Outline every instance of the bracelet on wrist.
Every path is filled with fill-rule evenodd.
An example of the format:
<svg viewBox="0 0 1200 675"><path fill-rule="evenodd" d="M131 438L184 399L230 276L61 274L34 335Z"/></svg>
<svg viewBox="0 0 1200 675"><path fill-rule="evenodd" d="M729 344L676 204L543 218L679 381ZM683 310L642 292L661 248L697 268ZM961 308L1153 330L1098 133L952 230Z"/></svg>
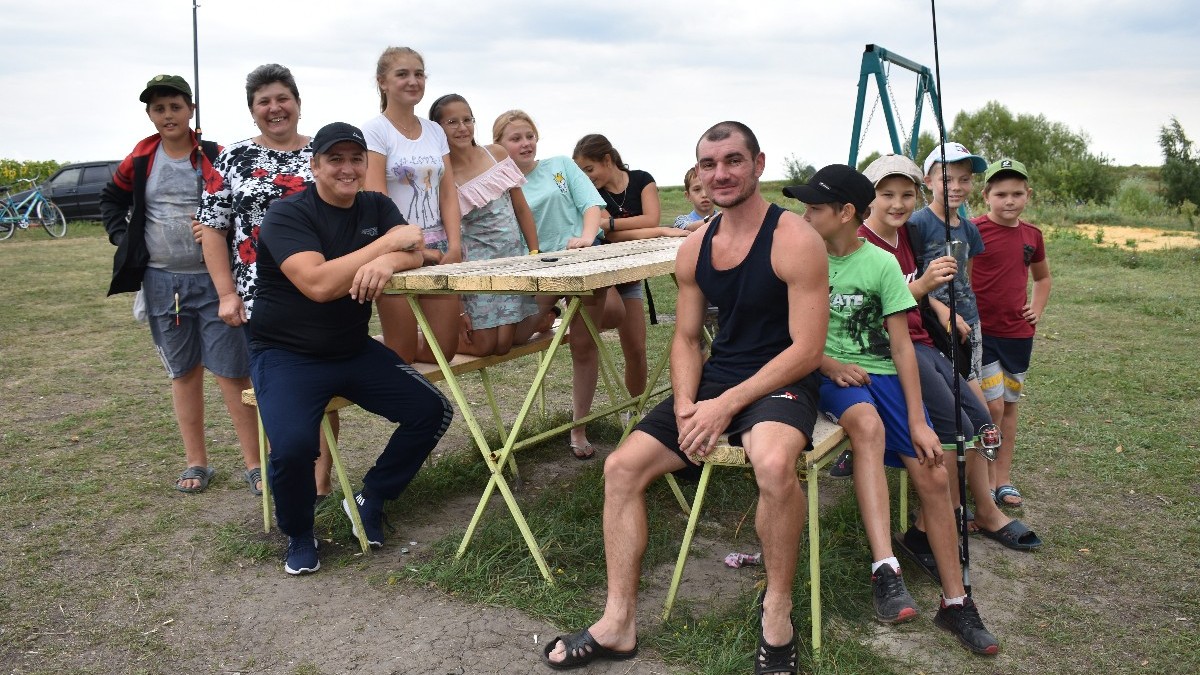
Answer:
<svg viewBox="0 0 1200 675"><path fill-rule="evenodd" d="M609 227L609 232L615 232L615 218L610 215L608 219Z"/></svg>
<svg viewBox="0 0 1200 675"><path fill-rule="evenodd" d="M539 249L534 248L536 249L530 249L529 251L529 255L536 255L540 253Z"/></svg>

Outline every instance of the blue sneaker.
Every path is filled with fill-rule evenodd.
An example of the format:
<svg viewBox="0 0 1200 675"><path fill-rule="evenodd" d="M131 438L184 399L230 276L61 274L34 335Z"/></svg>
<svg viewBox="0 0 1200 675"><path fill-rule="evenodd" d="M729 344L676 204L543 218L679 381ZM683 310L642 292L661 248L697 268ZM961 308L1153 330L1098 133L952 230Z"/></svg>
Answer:
<svg viewBox="0 0 1200 675"><path fill-rule="evenodd" d="M285 563L285 571L291 575L301 575L315 572L321 568L317 550L318 546L317 541L310 533L296 537L289 537L289 543Z"/></svg>
<svg viewBox="0 0 1200 675"><path fill-rule="evenodd" d="M358 507L359 515L363 525L368 543L371 548L382 548L384 542L383 507L381 500L367 499L361 491L353 495ZM342 504L344 513L350 518L351 511L347 500L343 499ZM351 517L351 522L353 534L357 538L359 533Z"/></svg>

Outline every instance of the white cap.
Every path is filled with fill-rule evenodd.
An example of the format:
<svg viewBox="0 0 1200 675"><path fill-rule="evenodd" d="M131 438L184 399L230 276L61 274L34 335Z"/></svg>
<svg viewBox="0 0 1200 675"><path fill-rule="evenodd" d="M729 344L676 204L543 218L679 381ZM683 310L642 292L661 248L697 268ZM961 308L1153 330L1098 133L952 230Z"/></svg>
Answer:
<svg viewBox="0 0 1200 675"><path fill-rule="evenodd" d="M971 159L972 173L982 173L987 169L988 163L983 157L973 154L962 144L955 142L947 142L940 147L936 147L926 158L924 162L924 173L928 175L934 163L943 161L948 164L953 163L967 159Z"/></svg>
<svg viewBox="0 0 1200 675"><path fill-rule="evenodd" d="M863 174L871 181L872 185L877 186L884 178L894 175L906 177L919 185L923 182L923 175L915 162L906 156L889 153L881 156L875 160L863 170Z"/></svg>

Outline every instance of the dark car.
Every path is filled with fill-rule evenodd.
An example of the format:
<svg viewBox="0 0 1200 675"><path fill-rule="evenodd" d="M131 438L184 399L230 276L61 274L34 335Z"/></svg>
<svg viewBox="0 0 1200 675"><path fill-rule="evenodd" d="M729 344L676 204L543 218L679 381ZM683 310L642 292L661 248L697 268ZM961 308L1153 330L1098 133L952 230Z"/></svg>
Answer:
<svg viewBox="0 0 1200 675"><path fill-rule="evenodd" d="M112 177L114 171L119 164L119 160L107 161L87 162L64 165L47 180L41 184L42 193L60 207L67 220L100 220L100 196L103 189ZM15 201L19 202L30 192L26 190L12 195Z"/></svg>

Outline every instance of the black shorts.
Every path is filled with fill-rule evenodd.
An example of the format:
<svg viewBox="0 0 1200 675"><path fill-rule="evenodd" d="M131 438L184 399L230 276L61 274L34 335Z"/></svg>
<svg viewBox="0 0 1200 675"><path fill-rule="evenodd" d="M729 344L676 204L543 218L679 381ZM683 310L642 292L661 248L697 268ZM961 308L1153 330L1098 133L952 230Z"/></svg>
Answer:
<svg viewBox="0 0 1200 675"><path fill-rule="evenodd" d="M807 444L805 450L811 448L812 435L817 416L817 401L820 381L814 373L799 381L776 390L748 406L733 417L726 432L732 445L741 445L741 434L760 422L779 422L794 427L805 435ZM687 466L674 474L683 478L695 478L699 476L700 466L694 463L679 447L677 422L673 407L674 397L670 396L647 413L635 428L648 434L664 445L684 461ZM729 384L700 382L697 399L701 401L716 398L735 385Z"/></svg>

